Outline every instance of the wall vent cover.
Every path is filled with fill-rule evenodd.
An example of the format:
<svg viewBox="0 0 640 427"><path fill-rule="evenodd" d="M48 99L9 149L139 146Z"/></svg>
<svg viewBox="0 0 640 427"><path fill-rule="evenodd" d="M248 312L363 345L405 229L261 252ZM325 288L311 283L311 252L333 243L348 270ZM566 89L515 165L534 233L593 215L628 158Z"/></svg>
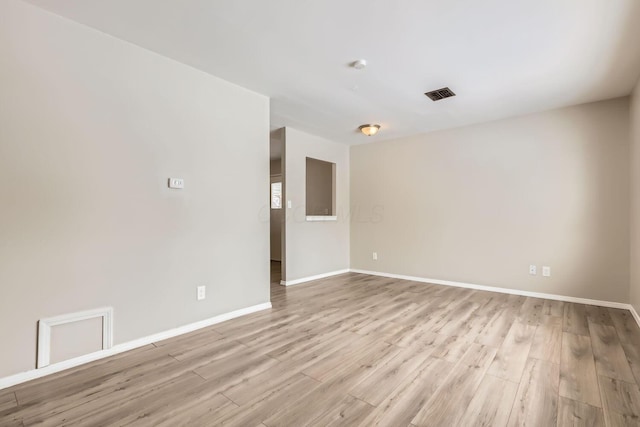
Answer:
<svg viewBox="0 0 640 427"><path fill-rule="evenodd" d="M432 91L424 93L428 97L433 101L438 101L447 98L452 97L457 95L450 89L451 88L446 87Z"/></svg>

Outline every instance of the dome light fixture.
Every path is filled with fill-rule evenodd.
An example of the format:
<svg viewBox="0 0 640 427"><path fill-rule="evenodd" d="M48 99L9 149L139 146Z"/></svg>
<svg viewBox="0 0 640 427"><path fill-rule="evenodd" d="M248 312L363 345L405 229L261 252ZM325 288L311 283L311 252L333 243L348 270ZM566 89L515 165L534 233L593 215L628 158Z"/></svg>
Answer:
<svg viewBox="0 0 640 427"><path fill-rule="evenodd" d="M369 136L373 136L377 134L380 129L380 125L376 124L363 124L358 128L364 135Z"/></svg>
<svg viewBox="0 0 640 427"><path fill-rule="evenodd" d="M367 61L364 59L360 59L355 61L350 64L354 69L359 70L365 69L367 65Z"/></svg>

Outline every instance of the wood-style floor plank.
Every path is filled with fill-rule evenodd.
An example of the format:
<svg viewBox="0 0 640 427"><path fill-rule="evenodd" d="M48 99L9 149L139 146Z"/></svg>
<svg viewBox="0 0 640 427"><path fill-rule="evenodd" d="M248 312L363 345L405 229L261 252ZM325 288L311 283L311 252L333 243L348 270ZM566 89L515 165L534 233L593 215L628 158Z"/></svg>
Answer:
<svg viewBox="0 0 640 427"><path fill-rule="evenodd" d="M557 424L559 374L559 365L550 362L536 359L528 359L522 379L520 383L514 405L508 422L508 426L553 426Z"/></svg>
<svg viewBox="0 0 640 427"><path fill-rule="evenodd" d="M537 326L522 323L515 321L512 326L497 354L489 370L489 374L500 378L514 382L519 382L526 364L529 353Z"/></svg>
<svg viewBox="0 0 640 427"><path fill-rule="evenodd" d="M558 427L605 427L605 423L602 409L569 399L564 397L560 397L558 411Z"/></svg>
<svg viewBox="0 0 640 427"><path fill-rule="evenodd" d="M586 305L585 308L588 322L593 323L600 324L598 325L614 326L613 321L609 312L608 308L592 305Z"/></svg>
<svg viewBox="0 0 640 427"><path fill-rule="evenodd" d="M177 424L175 420L180 420L181 425L203 425L212 414L224 413L238 406L222 395L209 390L202 382L195 382L178 391L175 387L171 387L173 393L167 393L163 390L149 395L144 398L144 405L133 404L120 406L117 418L117 424L124 426L152 426Z"/></svg>
<svg viewBox="0 0 640 427"><path fill-rule="evenodd" d="M459 408L466 408L474 397L476 391L479 386L495 355L495 349L472 343L467 352L439 388L420 411L416 415L410 423L419 426L426 425L449 426L458 424L463 413Z"/></svg>
<svg viewBox="0 0 640 427"><path fill-rule="evenodd" d="M56 391L50 389L51 384L45 385L41 391L34 387L30 387L25 390L25 403L17 407L18 414L29 424L55 419L59 417L64 419L71 411L77 417L79 406L83 409L95 407L99 407L114 400L128 401L137 396L138 390L155 387L171 379L176 378L189 371L179 369L179 362L169 356L153 352L147 360L133 366L128 366L122 370L94 379L90 375L87 382L81 382L82 386L73 388L69 385L59 390L57 395L50 395L47 391ZM19 404L24 402L17 391ZM159 371L167 374L158 375Z"/></svg>
<svg viewBox="0 0 640 427"><path fill-rule="evenodd" d="M89 388L103 386L107 383L116 382L123 378L136 375L147 371L151 371L164 364L173 364L177 362L163 350L149 345L83 366L51 375L35 381L31 381L14 387L17 399L20 405L34 405L52 400L77 394L79 390L78 384L83 384L82 390Z"/></svg>
<svg viewBox="0 0 640 427"><path fill-rule="evenodd" d="M498 347L503 343L513 323L517 309L503 309L503 310L495 314L489 321L485 327L475 338L476 343Z"/></svg>
<svg viewBox="0 0 640 427"><path fill-rule="evenodd" d="M431 355L454 363L459 361L467 351L472 343L464 338L457 336L446 336L437 334L438 338L434 339L433 342L436 343Z"/></svg>
<svg viewBox="0 0 640 427"><path fill-rule="evenodd" d="M530 350L529 357L548 361L556 364L560 364L561 355L562 333L562 318L554 316L543 316L535 332Z"/></svg>
<svg viewBox="0 0 640 427"><path fill-rule="evenodd" d="M542 299L528 297L525 301L520 310L517 317L518 321L527 325L536 326L539 322L543 312L544 304L544 300Z"/></svg>
<svg viewBox="0 0 640 427"><path fill-rule="evenodd" d="M619 337L628 362L634 375L637 384L640 380L640 328L630 312L626 310L612 309L608 309Z"/></svg>
<svg viewBox="0 0 640 427"><path fill-rule="evenodd" d="M18 405L16 398L15 392L11 391L0 391L0 412L1 412L7 409L17 407Z"/></svg>
<svg viewBox="0 0 640 427"><path fill-rule="evenodd" d="M189 372L158 383L152 387L136 387L130 390L131 394L126 393L130 398L124 400L119 397L117 392L108 399L92 401L51 417L41 418L34 420L24 419L25 424L30 425L35 424L54 427L63 425L70 426L105 425L112 425L130 423L140 418L144 418L147 413L152 414L164 405L195 387L202 384L204 380L196 375Z"/></svg>
<svg viewBox="0 0 640 427"><path fill-rule="evenodd" d="M543 310L542 314L546 316L563 317L564 313L564 307L565 303L561 301L551 300L544 300Z"/></svg>
<svg viewBox="0 0 640 427"><path fill-rule="evenodd" d="M374 409L370 415L361 425L365 426L383 426L392 427L400 425L407 425L425 405L436 390L440 387L456 364L430 356L417 371L415 376L406 378L404 382L393 390L383 402Z"/></svg>
<svg viewBox="0 0 640 427"><path fill-rule="evenodd" d="M587 404L598 407L602 407L599 390L598 381L590 338L587 336L574 334L565 332L563 338L560 371L560 396L566 397Z"/></svg>
<svg viewBox="0 0 640 427"><path fill-rule="evenodd" d="M158 411L154 417L139 419L130 425L138 426L159 427L172 427L176 426L187 427L210 427L213 417L222 417L239 407L237 405L221 394L217 394L213 395L209 392L202 393L194 394L173 403Z"/></svg>
<svg viewBox="0 0 640 427"><path fill-rule="evenodd" d="M293 369L286 364L280 364L249 378L245 378L240 382L229 386L224 389L223 394L236 404L243 406L256 399L282 387L291 381L293 377L300 375L300 369Z"/></svg>
<svg viewBox="0 0 640 427"><path fill-rule="evenodd" d="M586 306L581 304L566 304L563 317L563 332L566 332L578 335L589 335L587 312L586 311Z"/></svg>
<svg viewBox="0 0 640 427"><path fill-rule="evenodd" d="M426 351L423 346L417 345L406 349L402 349L397 356L378 368L377 370L350 390L351 395L373 406L378 406L388 395L390 389L394 389L407 377L416 371L429 355L430 351ZM379 386L384 383L384 388Z"/></svg>
<svg viewBox="0 0 640 427"><path fill-rule="evenodd" d="M511 412L518 388L518 384L489 375L485 375L483 380L466 410L459 424L459 425L473 427L488 426L497 427L506 426Z"/></svg>
<svg viewBox="0 0 640 427"><path fill-rule="evenodd" d="M606 377L600 375L600 388L602 395L602 399L605 411L605 419L608 426L629 425L640 426L640 391L637 385Z"/></svg>
<svg viewBox="0 0 640 427"><path fill-rule="evenodd" d="M357 425L361 423L372 411L374 407L348 394L335 408L329 411L312 421L308 426L319 427L331 427Z"/></svg>
<svg viewBox="0 0 640 427"><path fill-rule="evenodd" d="M221 415L217 414L212 418L210 426L234 426L241 427L258 424L272 416L282 408L304 398L318 387L321 383L306 376L301 374L296 375L262 393L262 394L233 410Z"/></svg>
<svg viewBox="0 0 640 427"><path fill-rule="evenodd" d="M320 384L303 399L297 399L280 408L277 412L263 421L267 426L290 425L294 424L299 420L307 420L311 421L323 416L335 408L356 384L369 376L380 366L397 356L399 348L392 349L390 345L381 357L377 355L362 363L354 363L352 367L331 377L325 382Z"/></svg>
<svg viewBox="0 0 640 427"><path fill-rule="evenodd" d="M6 420L1 418L0 417L0 421L2 421L2 427L24 427L24 423L19 419L12 420L7 418Z"/></svg>
<svg viewBox="0 0 640 427"><path fill-rule="evenodd" d="M16 394L13 390L6 390L4 391L0 391L0 425L14 426L22 426L22 414L19 410Z"/></svg>
<svg viewBox="0 0 640 427"><path fill-rule="evenodd" d="M635 379L628 363L623 349L619 341L615 327L593 322L589 319L589 325L592 347L595 358L596 370L599 375L610 377L634 383Z"/></svg>
<svg viewBox="0 0 640 427"><path fill-rule="evenodd" d="M272 285L272 309L255 313L0 391L0 426L226 426L259 427L292 426L524 426L640 426L640 330L629 311L450 287L350 273L291 287L278 286L277 270Z"/></svg>

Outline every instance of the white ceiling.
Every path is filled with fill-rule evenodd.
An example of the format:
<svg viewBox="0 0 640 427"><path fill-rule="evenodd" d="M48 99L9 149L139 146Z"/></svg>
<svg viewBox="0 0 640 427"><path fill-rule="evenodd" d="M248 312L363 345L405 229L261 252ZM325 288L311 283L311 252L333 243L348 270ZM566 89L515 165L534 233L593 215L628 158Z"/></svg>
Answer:
<svg viewBox="0 0 640 427"><path fill-rule="evenodd" d="M628 95L640 73L640 1L636 0L386 0L272 0L268 1L216 0L28 0L41 7L271 97L272 128L287 125L344 143L372 142L356 131L359 124L374 122L383 126L375 141L587 102ZM434 103L422 93L448 85L458 96ZM347 64L364 57L370 65L360 72Z"/></svg>

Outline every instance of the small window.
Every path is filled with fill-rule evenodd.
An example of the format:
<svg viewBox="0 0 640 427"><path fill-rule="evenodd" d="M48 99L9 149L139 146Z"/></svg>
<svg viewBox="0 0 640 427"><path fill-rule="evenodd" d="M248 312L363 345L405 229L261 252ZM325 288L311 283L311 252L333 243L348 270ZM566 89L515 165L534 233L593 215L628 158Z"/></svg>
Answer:
<svg viewBox="0 0 640 427"><path fill-rule="evenodd" d="M282 209L282 182L272 182L271 185L271 209Z"/></svg>

